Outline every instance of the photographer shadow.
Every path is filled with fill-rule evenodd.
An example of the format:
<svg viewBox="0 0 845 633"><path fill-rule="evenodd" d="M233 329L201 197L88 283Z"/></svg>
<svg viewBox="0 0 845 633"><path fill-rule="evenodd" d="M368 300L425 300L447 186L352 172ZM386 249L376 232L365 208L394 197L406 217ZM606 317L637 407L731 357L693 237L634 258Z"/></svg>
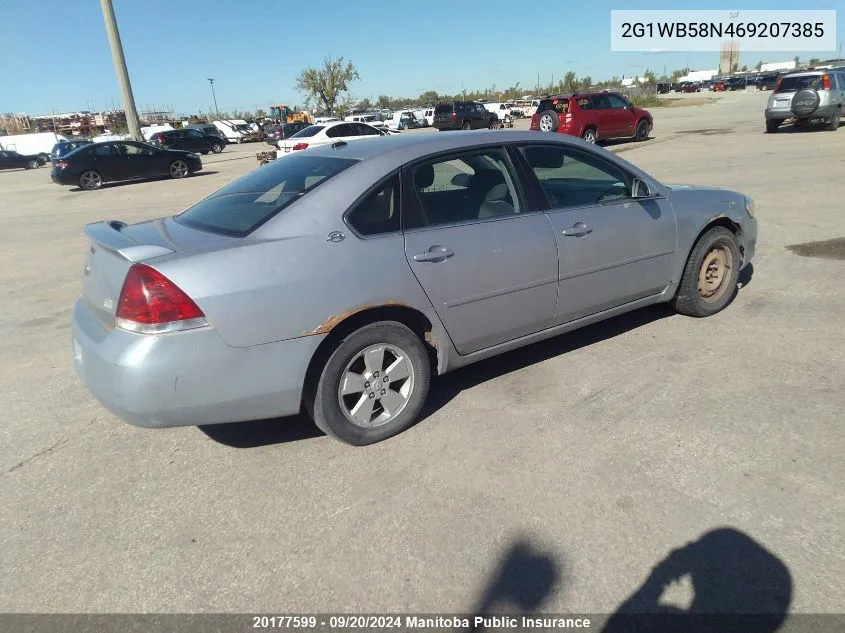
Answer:
<svg viewBox="0 0 845 633"><path fill-rule="evenodd" d="M777 557L744 533L731 528L720 528L707 533L698 540L672 552L654 567L646 581L618 608L605 625L602 633L638 633L648 631L698 633L731 633L736 632L775 633L785 621L792 598L792 577L786 565ZM668 587L687 576L695 594L687 608L665 604L661 600Z"/></svg>

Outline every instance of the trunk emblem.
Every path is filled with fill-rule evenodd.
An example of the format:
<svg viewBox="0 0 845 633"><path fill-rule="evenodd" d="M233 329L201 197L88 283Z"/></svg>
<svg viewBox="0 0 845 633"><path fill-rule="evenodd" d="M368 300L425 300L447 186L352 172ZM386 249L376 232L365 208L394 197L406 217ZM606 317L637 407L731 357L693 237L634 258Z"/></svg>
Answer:
<svg viewBox="0 0 845 633"><path fill-rule="evenodd" d="M113 299L111 298L106 298L103 303L104 308L110 311L113 307Z"/></svg>
<svg viewBox="0 0 845 633"><path fill-rule="evenodd" d="M339 231L331 231L327 237L327 241L334 242L339 242L345 239L345 235Z"/></svg>

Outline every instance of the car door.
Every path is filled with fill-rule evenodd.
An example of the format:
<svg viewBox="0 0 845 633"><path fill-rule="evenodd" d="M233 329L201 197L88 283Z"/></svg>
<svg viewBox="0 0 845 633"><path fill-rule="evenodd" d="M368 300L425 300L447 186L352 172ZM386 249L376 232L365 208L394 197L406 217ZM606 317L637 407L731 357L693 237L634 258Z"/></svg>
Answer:
<svg viewBox="0 0 845 633"><path fill-rule="evenodd" d="M163 172L157 159L158 150L150 145L140 143L128 142L120 144L120 149L123 151L126 162L126 178L133 178L150 177L162 174Z"/></svg>
<svg viewBox="0 0 845 633"><path fill-rule="evenodd" d="M594 112L596 122L598 127L597 136L600 139L612 138L614 135L614 119L608 96L604 94L594 96L590 98L589 108Z"/></svg>
<svg viewBox="0 0 845 633"><path fill-rule="evenodd" d="M611 107L611 111L613 118L613 124L614 136L621 137L633 136L635 133L636 122L634 113L631 108L630 103L620 95L610 94L608 98Z"/></svg>
<svg viewBox="0 0 845 633"><path fill-rule="evenodd" d="M99 172L105 181L111 181L122 180L128 178L129 168L125 155L120 148L118 143L95 143L92 148L89 154L93 169Z"/></svg>
<svg viewBox="0 0 845 633"><path fill-rule="evenodd" d="M0 169L9 169L14 167L13 162L10 157L8 152L4 151L0 151Z"/></svg>
<svg viewBox="0 0 845 633"><path fill-rule="evenodd" d="M458 352L467 354L536 332L548 327L555 311L558 262L555 238L542 212L530 212L522 187L503 147L488 148L445 154L406 167L403 191L403 223L407 261L448 332Z"/></svg>
<svg viewBox="0 0 845 633"><path fill-rule="evenodd" d="M558 245L559 261L559 297L553 324L558 325L663 292L671 280L671 266L677 247L677 228L674 210L664 198L635 199L630 195L634 176L598 152L560 145L525 144L519 148L519 153L533 175L548 204L547 213Z"/></svg>

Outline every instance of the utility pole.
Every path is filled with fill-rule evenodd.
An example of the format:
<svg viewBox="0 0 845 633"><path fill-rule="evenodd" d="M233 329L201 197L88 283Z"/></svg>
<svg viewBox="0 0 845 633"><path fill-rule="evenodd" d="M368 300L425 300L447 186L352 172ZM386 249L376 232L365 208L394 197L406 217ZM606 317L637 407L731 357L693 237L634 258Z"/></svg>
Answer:
<svg viewBox="0 0 845 633"><path fill-rule="evenodd" d="M216 99L216 96L213 85L215 79L211 78L206 79L209 81L211 88L214 103L215 111L216 114L219 118L219 112Z"/></svg>
<svg viewBox="0 0 845 633"><path fill-rule="evenodd" d="M107 34L109 41L118 82L121 92L128 130L130 138L138 141L142 140L139 128L139 122L121 41L111 0L100 0L102 10L104 17Z"/></svg>

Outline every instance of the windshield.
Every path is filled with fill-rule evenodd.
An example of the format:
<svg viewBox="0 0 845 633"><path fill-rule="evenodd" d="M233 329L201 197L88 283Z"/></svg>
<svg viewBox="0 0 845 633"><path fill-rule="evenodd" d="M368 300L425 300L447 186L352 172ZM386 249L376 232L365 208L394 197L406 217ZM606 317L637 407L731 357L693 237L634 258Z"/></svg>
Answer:
<svg viewBox="0 0 845 633"><path fill-rule="evenodd" d="M325 128L325 126L319 125L314 125L307 127L292 135L290 138L302 138L315 136L318 133Z"/></svg>
<svg viewBox="0 0 845 633"><path fill-rule="evenodd" d="M201 201L173 218L178 223L204 231L236 237L244 237L266 222L288 206L334 176L355 164L356 160L330 157L295 155L272 163L248 174Z"/></svg>
<svg viewBox="0 0 845 633"><path fill-rule="evenodd" d="M822 75L808 75L806 76L787 76L783 77L780 84L777 89L776 93L796 92L805 88L818 89L822 89Z"/></svg>

